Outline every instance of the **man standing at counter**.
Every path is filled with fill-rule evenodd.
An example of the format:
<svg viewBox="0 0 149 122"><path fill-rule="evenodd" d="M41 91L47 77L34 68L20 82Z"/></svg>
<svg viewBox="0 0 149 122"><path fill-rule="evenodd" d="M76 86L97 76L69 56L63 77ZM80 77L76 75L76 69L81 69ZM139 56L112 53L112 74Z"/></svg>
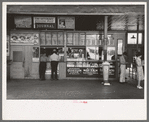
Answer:
<svg viewBox="0 0 149 122"><path fill-rule="evenodd" d="M125 51L121 57L120 55L120 83L125 83L126 67L127 59L127 53Z"/></svg>
<svg viewBox="0 0 149 122"><path fill-rule="evenodd" d="M59 56L55 53L57 52L55 48L53 51L53 53L50 57L51 67L51 80L54 80L54 72L55 74L55 80L58 80L57 75L57 69L59 58Z"/></svg>
<svg viewBox="0 0 149 122"><path fill-rule="evenodd" d="M39 70L40 80L45 80L45 76L46 66L47 59L46 52L44 52L44 53L40 55L40 61Z"/></svg>

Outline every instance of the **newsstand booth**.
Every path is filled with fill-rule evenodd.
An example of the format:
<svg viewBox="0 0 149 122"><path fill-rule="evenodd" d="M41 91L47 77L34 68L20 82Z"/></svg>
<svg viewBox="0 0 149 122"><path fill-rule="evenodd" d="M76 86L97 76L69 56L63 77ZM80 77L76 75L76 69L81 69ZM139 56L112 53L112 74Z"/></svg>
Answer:
<svg viewBox="0 0 149 122"><path fill-rule="evenodd" d="M143 14L129 14L125 14L124 15L125 11L132 10L131 6L118 6L119 13L110 13L109 6L104 6L107 13L103 13L103 7L101 6L76 6L80 8L80 12L77 14L78 9L74 6L68 7L70 6L40 6L45 12L38 10L37 6L22 6L18 8L17 5L8 5L7 22L7 36L9 51L7 59L10 63L9 67L6 69L10 70L10 75L9 73L11 79L39 79L39 72L40 54L45 51L48 58L52 53L52 49L56 49L60 57L60 61L58 67L58 73L59 79L80 78L90 78L103 79L103 71L101 64L106 59L110 63L109 76L110 80L118 79L119 75L119 62L118 58L126 49L126 42L127 38L128 28L131 30L132 26L136 26L131 20L139 17L139 26L141 30L143 25L142 23ZM49 60L47 63L46 79L50 79L51 73L51 68ZM98 8L98 12L96 11L91 11L91 8ZM104 46L106 42L107 48L106 53L104 50ZM38 11L37 13L31 12L32 8ZM111 6L111 9L115 10L114 6ZM134 11L139 9L133 7L132 5ZM28 10L28 12L24 13L23 9L24 10ZM142 33L140 32L142 36L137 38L143 38ZM123 11L119 8L124 7ZM73 11L69 14L69 10ZM144 8L144 5L139 7ZM59 12L55 11L59 9ZM86 14L85 11L89 11ZM136 29L134 32L138 32ZM106 39L108 41L103 41Z"/></svg>

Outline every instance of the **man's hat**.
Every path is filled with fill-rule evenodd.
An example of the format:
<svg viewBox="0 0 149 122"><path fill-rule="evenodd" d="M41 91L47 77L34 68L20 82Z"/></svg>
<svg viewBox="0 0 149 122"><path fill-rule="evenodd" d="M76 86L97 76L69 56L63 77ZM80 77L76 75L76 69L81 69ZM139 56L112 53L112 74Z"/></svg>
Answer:
<svg viewBox="0 0 149 122"><path fill-rule="evenodd" d="M137 57L142 55L142 53L138 51L136 54Z"/></svg>
<svg viewBox="0 0 149 122"><path fill-rule="evenodd" d="M53 49L53 52L56 52L56 49Z"/></svg>

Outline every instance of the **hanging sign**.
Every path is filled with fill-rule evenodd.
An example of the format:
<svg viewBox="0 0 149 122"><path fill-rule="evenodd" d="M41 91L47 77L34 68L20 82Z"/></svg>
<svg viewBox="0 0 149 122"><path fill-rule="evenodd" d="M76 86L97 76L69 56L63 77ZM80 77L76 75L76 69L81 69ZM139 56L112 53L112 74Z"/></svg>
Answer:
<svg viewBox="0 0 149 122"><path fill-rule="evenodd" d="M15 27L18 28L31 28L32 26L32 20L30 16L16 16L14 17Z"/></svg>
<svg viewBox="0 0 149 122"><path fill-rule="evenodd" d="M58 29L75 29L75 18L73 17L58 17Z"/></svg>
<svg viewBox="0 0 149 122"><path fill-rule="evenodd" d="M56 28L55 17L34 17L34 28L38 28L49 29L55 29Z"/></svg>

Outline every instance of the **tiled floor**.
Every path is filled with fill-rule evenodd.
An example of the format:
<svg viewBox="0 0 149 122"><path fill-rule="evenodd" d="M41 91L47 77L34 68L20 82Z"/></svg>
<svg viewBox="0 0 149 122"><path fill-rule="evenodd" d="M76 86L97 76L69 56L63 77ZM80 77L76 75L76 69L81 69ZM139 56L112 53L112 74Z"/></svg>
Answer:
<svg viewBox="0 0 149 122"><path fill-rule="evenodd" d="M47 80L43 81L37 80L31 80L27 79L25 80L11 80L7 82L7 99L65 99L63 100L72 99L93 99L98 100L98 99L102 100L107 99L144 99L144 89L140 90L136 88L137 84L137 80L127 79L127 83L123 84L121 84L117 81L110 81L111 85L109 86L105 86L101 84L102 82L98 80L59 80L55 81ZM142 81L141 85L144 86L144 84Z"/></svg>

